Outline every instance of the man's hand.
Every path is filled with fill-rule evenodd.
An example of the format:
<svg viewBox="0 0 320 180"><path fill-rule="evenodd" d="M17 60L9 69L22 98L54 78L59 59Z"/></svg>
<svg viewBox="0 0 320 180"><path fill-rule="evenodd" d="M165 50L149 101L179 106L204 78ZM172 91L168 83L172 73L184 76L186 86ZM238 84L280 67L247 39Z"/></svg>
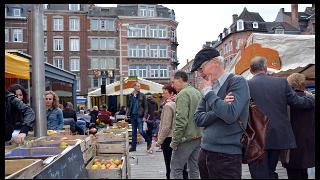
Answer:
<svg viewBox="0 0 320 180"><path fill-rule="evenodd" d="M232 92L229 92L224 99L225 102L229 104L231 104L234 100L234 95L233 97Z"/></svg>
<svg viewBox="0 0 320 180"><path fill-rule="evenodd" d="M203 91L202 90L211 86L212 86L211 80L208 80L202 79L198 86L199 91Z"/></svg>
<svg viewBox="0 0 320 180"><path fill-rule="evenodd" d="M314 97L314 96L311 92L307 91L304 91L305 94L310 96Z"/></svg>
<svg viewBox="0 0 320 180"><path fill-rule="evenodd" d="M14 138L14 142L18 144L19 144L23 143L24 139L26 136L26 134L24 133L20 133Z"/></svg>

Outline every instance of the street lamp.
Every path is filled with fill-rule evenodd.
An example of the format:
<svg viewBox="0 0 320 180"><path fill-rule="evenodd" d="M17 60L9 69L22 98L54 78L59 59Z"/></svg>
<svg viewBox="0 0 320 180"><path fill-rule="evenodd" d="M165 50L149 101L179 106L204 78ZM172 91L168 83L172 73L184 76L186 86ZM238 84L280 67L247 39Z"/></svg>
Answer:
<svg viewBox="0 0 320 180"><path fill-rule="evenodd" d="M119 36L120 56L120 62L119 66L120 70L120 107L123 106L123 82L122 77L123 79L122 64L122 26L125 27L129 26L129 24L121 24L120 22Z"/></svg>

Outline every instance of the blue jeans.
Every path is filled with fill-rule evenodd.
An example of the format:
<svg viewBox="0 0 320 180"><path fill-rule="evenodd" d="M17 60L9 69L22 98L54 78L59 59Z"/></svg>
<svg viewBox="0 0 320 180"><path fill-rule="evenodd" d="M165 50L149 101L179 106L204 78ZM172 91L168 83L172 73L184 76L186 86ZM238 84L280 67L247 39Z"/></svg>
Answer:
<svg viewBox="0 0 320 180"><path fill-rule="evenodd" d="M147 133L143 131L143 123L142 118L139 118L138 115L131 115L130 118L132 125L132 147L136 148L137 138L137 128L139 129L139 133L142 135L146 142L150 142L153 140L146 134Z"/></svg>
<svg viewBox="0 0 320 180"><path fill-rule="evenodd" d="M75 128L77 132L78 131L80 135L85 135L86 127L86 122L83 120L77 120Z"/></svg>

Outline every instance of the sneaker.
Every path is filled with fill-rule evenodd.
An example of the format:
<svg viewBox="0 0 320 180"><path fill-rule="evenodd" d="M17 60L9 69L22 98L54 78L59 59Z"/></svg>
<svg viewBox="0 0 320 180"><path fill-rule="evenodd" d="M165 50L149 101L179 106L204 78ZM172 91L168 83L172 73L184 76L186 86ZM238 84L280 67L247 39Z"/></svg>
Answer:
<svg viewBox="0 0 320 180"><path fill-rule="evenodd" d="M136 151L136 148L134 147L130 147L129 152Z"/></svg>

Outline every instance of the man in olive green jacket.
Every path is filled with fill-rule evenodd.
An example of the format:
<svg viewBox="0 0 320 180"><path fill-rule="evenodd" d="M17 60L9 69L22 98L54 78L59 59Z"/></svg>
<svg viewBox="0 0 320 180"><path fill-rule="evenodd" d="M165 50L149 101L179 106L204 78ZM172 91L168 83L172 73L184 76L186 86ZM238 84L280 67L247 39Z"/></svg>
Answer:
<svg viewBox="0 0 320 180"><path fill-rule="evenodd" d="M175 89L179 92L176 98L176 119L174 125L172 140L170 146L173 150L172 154L171 167L171 178L176 179L183 179L183 171L185 163L189 164L188 165L189 173L189 179L199 179L199 170L197 162L198 158L198 154L200 150L201 136L201 129L195 125L194 114L201 98L201 93L195 88L188 84L188 78L187 74L183 71L177 71L174 76L173 85Z"/></svg>

